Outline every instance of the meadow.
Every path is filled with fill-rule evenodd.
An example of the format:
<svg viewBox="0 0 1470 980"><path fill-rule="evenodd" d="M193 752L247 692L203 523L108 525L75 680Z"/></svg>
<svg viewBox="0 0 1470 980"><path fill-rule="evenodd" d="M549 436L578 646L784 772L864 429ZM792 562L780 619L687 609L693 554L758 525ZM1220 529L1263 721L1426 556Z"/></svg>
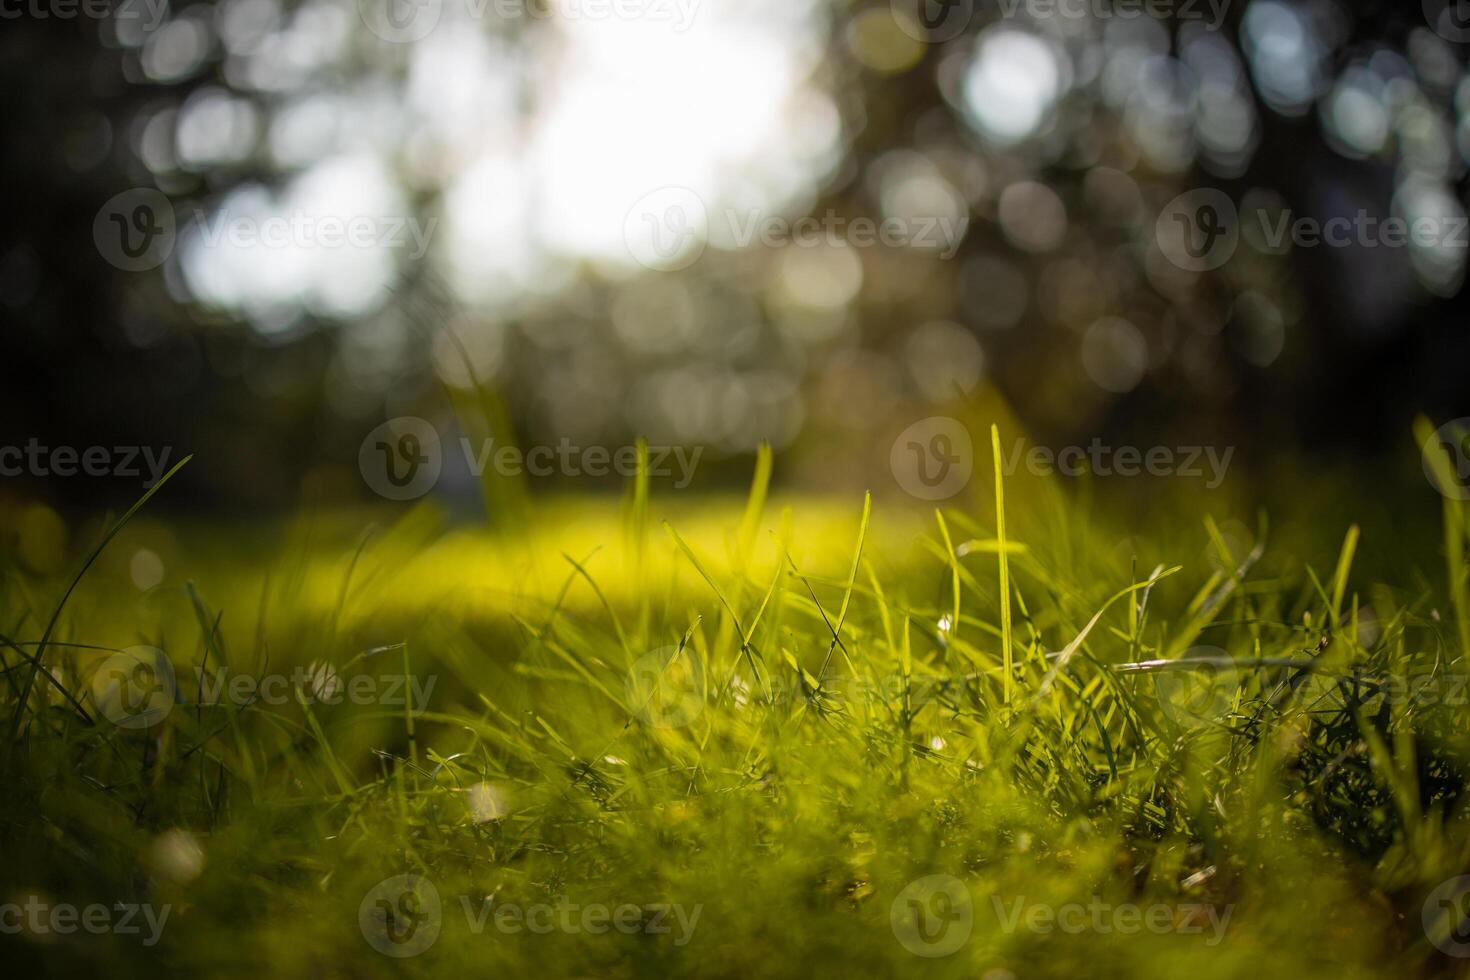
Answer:
<svg viewBox="0 0 1470 980"><path fill-rule="evenodd" d="M1169 977L1446 975L1465 970L1470 844L1464 793L1470 774L1470 589L1466 502L1421 488L1423 539L1344 521L1304 497L1295 525L1189 494L1126 527L1075 486L977 470L971 494L930 510L882 493L838 499L771 495L773 457L762 451L745 498L663 498L643 472L621 498L540 501L514 529L465 525L429 503L364 513L316 514L255 531L153 516L170 491L166 479L128 512L76 529L71 550L31 539L5 556L0 626L3 649L0 954L13 976L455 976L764 976ZM1446 487L1456 483L1447 454L1429 456Z"/></svg>

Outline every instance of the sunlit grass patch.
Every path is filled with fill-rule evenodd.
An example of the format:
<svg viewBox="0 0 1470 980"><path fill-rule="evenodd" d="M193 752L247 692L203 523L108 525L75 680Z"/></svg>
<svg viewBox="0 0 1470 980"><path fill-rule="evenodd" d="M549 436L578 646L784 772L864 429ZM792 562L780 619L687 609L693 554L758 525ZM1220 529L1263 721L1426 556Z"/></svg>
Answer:
<svg viewBox="0 0 1470 980"><path fill-rule="evenodd" d="M127 591L107 577L133 573L100 557L83 577L40 578L12 566L4 596L5 856L0 905L137 904L167 914L152 945L129 933L24 927L0 940L22 968L83 972L100 963L294 976L498 970L555 975L808 975L820 969L960 975L1238 974L1260 969L1368 976L1395 963L1453 966L1461 892L1434 890L1466 869L1466 725L1462 503L1445 504L1446 555L1431 556L1416 582L1380 584L1361 568L1364 535L1345 526L1334 551L1279 561L1264 518L1255 529L1208 514L1120 546L1105 524L1068 511L1061 492L1018 493L998 476L992 499L926 513L858 499L768 501L763 456L749 498L665 510L637 487L622 505L563 501L516 532L459 529L424 507L367 533L344 521L309 521L234 553L228 532L201 530L200 575Z"/></svg>

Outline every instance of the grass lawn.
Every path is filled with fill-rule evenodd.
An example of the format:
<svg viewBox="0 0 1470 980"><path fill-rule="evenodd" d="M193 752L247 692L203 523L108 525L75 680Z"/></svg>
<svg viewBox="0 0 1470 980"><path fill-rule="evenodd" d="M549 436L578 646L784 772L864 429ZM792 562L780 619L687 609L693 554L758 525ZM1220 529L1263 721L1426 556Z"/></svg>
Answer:
<svg viewBox="0 0 1470 980"><path fill-rule="evenodd" d="M1425 546L1303 512L1312 534L1279 533L1265 517L1222 513L1195 497L1127 529L1083 505L1075 488L985 476L972 494L934 512L880 498L767 500L770 458L761 458L747 500L664 501L639 480L624 499L545 502L520 532L464 528L430 507L333 516L251 531L153 519L154 499L127 518L75 531L88 542L69 562L49 560L44 540L7 556L0 611L3 632L0 944L9 975L472 976L704 976L1204 977L1446 974L1470 961L1464 914L1470 847L1464 792L1470 773L1470 587L1465 570L1467 505L1425 492L1423 522L1441 529Z"/></svg>

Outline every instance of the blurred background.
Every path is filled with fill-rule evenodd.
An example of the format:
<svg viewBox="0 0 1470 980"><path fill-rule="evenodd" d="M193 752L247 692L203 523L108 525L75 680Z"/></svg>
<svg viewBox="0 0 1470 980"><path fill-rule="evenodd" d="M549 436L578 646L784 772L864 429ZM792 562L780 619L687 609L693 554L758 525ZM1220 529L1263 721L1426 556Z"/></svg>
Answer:
<svg viewBox="0 0 1470 980"><path fill-rule="evenodd" d="M704 449L697 491L742 485L762 439L776 447L778 486L808 492L860 487L884 478L893 438L916 419L999 405L1039 444L1234 445L1239 472L1267 488L1279 459L1298 469L1358 467L1411 447L1413 415L1470 416L1464 233L1404 247L1296 247L1251 234L1246 214L1463 220L1470 127L1470 4L1307 0L895 0L891 3L794 0L0 0L4 220L0 232L0 445L161 446L197 456L160 505L231 514L285 512L303 503L375 500L356 465L364 437L387 418L419 415L452 439L472 407L521 444L625 446L634 439ZM1242 214L1238 246L1215 267L1192 271L1170 257L1155 231L1171 200L1198 188L1218 188ZM23 474L0 489L11 502L42 492L60 508L132 501L138 479L47 481ZM447 472L436 493L475 498L472 482ZM873 243L863 222L894 232Z"/></svg>

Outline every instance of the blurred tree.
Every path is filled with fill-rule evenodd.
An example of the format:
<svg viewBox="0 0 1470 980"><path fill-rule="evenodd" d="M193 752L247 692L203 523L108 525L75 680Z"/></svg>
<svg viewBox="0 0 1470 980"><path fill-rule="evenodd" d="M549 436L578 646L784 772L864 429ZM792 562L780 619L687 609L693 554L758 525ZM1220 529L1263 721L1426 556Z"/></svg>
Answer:
<svg viewBox="0 0 1470 980"><path fill-rule="evenodd" d="M287 507L309 475L321 493L350 496L358 439L386 414L448 409L440 387L468 384L456 351L435 337L450 328L528 439L626 440L639 433L738 456L766 437L822 464L788 469L797 479L840 481L853 448L887 443L899 422L989 380L1042 439L1207 439L1241 446L1244 460L1288 447L1373 453L1402 442L1413 411L1470 415L1461 293L1466 249L1263 248L1249 230L1256 217L1461 213L1469 128L1464 46L1428 6L1273 0L1228 5L1218 26L1199 3L1180 6L1170 20L1041 14L1042 6L949 4L928 29L904 2L705 8L683 47L662 35L529 17L453 20L460 5L444 2L435 32L408 44L385 42L371 2L228 0L106 18L19 17L0 31L0 66L13 98L0 125L8 173L0 248L0 443L160 444L203 454L170 502ZM637 212L622 190L659 188L657 162L703 153L718 179L700 190L712 245L680 271L652 270L606 250L608 227ZM285 214L302 205L399 217L435 230L425 252L200 249L198 235L220 216ZM1241 245L1219 269L1188 273L1163 255L1154 222L1179 193L1217 186L1240 211ZM181 229L172 253L156 271L125 272L100 254L93 226L113 195L142 186L165 192ZM728 246L729 214L788 222L806 214L842 226L836 244ZM962 240L851 248L854 220L964 231ZM77 502L133 493L124 482L46 487ZM641 80L609 102L568 109L622 73ZM592 159L567 162L569 148L593 147Z"/></svg>

